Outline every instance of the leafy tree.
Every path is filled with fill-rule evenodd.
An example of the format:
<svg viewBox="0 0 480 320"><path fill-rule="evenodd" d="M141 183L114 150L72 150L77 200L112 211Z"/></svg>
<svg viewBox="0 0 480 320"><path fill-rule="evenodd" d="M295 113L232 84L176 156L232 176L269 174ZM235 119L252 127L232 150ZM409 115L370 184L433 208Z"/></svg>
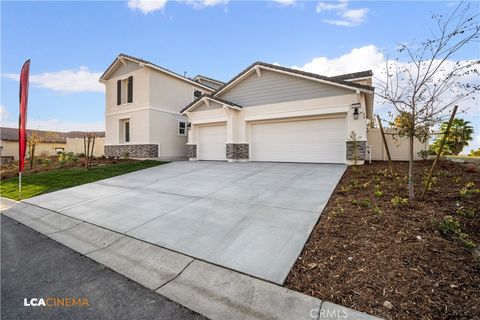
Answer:
<svg viewBox="0 0 480 320"><path fill-rule="evenodd" d="M454 61L456 55L460 53L462 49L470 45L475 46L480 37L480 26L478 13L472 11L469 4L460 3L449 15L432 15L436 27L431 29L431 37L419 43L411 43L399 45L397 52L398 56L395 60L387 59L384 71L384 80L378 79L376 94L384 103L393 107L394 116L400 116L396 128L397 134L401 137L407 137L409 141L409 159L408 182L409 200L415 199L413 170L414 146L415 138L425 143L429 138L429 130L444 120L445 116L449 114L453 106L475 95L480 89L478 73L479 60ZM470 79L468 84L464 79Z"/></svg>
<svg viewBox="0 0 480 320"><path fill-rule="evenodd" d="M446 139L442 154L451 154L458 155L469 142L473 140L473 128L470 124L470 122L460 118L455 118L452 123L450 131ZM438 152L443 135L447 128L448 122L443 122L440 128L440 133L437 137L433 144L433 149Z"/></svg>

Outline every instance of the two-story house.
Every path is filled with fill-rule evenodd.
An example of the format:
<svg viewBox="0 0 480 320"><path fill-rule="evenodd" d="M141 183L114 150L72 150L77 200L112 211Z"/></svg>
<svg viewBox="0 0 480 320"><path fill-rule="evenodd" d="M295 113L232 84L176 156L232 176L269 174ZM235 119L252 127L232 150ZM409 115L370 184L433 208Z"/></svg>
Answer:
<svg viewBox="0 0 480 320"><path fill-rule="evenodd" d="M186 116L179 114L182 108L204 94L210 94L223 84L222 82L202 76L198 76L194 79L190 79L154 64L148 61L123 54L120 54L99 79L106 87L105 118L106 133L105 150L105 156L174 159L186 157L187 130L188 120Z"/></svg>

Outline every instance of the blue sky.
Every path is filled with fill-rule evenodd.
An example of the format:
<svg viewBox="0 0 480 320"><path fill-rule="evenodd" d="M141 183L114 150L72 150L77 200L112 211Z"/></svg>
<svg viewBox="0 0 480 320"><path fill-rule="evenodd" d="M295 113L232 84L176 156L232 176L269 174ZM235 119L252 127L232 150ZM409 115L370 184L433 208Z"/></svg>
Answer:
<svg viewBox="0 0 480 320"><path fill-rule="evenodd" d="M301 2L292 0L247 2L218 0L184 1L163 1L147 4L137 0L125 1L81 2L19 2L1 1L1 103L2 125L16 124L18 114L18 83L14 78L27 58L32 60L29 111L29 127L52 130L84 130L103 129L104 97L101 84L97 82L98 77L120 52L146 59L179 73L187 72L187 77L202 74L226 81L253 62L259 60L331 75L378 67L387 54L392 54L398 44L428 37L432 13L449 13L455 5L450 2L403 2L317 1ZM478 105L472 105L467 117L476 128L474 147L480 147L480 123ZM464 60L480 57L480 49L477 43L462 51L455 59ZM476 2L472 6L478 11L480 3Z"/></svg>

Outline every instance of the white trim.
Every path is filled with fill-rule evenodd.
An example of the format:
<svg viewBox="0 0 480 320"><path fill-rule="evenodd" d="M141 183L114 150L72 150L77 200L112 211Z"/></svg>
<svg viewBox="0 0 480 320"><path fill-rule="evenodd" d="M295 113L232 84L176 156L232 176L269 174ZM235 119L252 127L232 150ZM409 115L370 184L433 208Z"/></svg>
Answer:
<svg viewBox="0 0 480 320"><path fill-rule="evenodd" d="M188 134L188 122L187 120L183 120L177 119L178 124L177 127L177 135L180 136L187 136ZM181 134L180 131L180 123L184 123L185 125L184 130L184 134Z"/></svg>
<svg viewBox="0 0 480 320"><path fill-rule="evenodd" d="M173 72L163 68L154 65L150 63L148 63L140 62L134 59L128 57L122 56L120 56L116 58L117 61L111 65L111 67L105 72L103 77L99 78L101 79L108 80L110 71L114 68L118 61L123 60L129 60L136 63L140 65L146 66L158 71L164 73L181 80L205 89L210 92L210 93L215 91L216 90L200 83L194 81L185 77L183 77Z"/></svg>
<svg viewBox="0 0 480 320"><path fill-rule="evenodd" d="M107 112L106 111L105 116L110 116L124 113L129 112L142 111L149 110L153 110L157 111L164 112L175 115L181 115L179 111L175 111L168 108L154 105L145 105L143 106L139 106L127 108L123 108L122 110L119 110L111 112ZM123 105L121 105L117 107L121 107Z"/></svg>
<svg viewBox="0 0 480 320"><path fill-rule="evenodd" d="M336 107L316 108L306 108L301 110L278 112L279 111L252 115L245 115L244 120L247 121L253 121L273 119L277 119L294 117L313 116L317 115L319 116L323 115L342 114L346 114L349 110L349 106L334 106Z"/></svg>
<svg viewBox="0 0 480 320"><path fill-rule="evenodd" d="M205 81L210 82L221 85L223 85L226 83L217 80L211 79L206 78L200 75L198 75L194 77L194 80L199 79L203 79Z"/></svg>
<svg viewBox="0 0 480 320"><path fill-rule="evenodd" d="M372 90L363 89L338 83L336 82L316 78L295 73L276 69L265 66L259 65L255 65L249 70L244 73L244 74L228 85L224 87L219 91L214 94L217 96L228 89L240 82L246 77L249 76L252 71L260 69L263 69L271 71L289 75L301 78L331 85L347 89L356 91L358 90L364 92L373 94Z"/></svg>
<svg viewBox="0 0 480 320"><path fill-rule="evenodd" d="M192 125L205 125L214 123L227 122L227 118L226 116L224 117L220 117L205 119L192 120L190 121Z"/></svg>
<svg viewBox="0 0 480 320"><path fill-rule="evenodd" d="M187 112L191 112L200 102L204 102L209 108L209 103L206 103L207 100L210 100L223 106L223 108L228 107L237 110L242 110L242 108L241 108L227 104L223 102L219 101L214 98L213 98L205 96L200 99L196 100L194 104L191 105L188 109L184 110L181 114L186 114Z"/></svg>

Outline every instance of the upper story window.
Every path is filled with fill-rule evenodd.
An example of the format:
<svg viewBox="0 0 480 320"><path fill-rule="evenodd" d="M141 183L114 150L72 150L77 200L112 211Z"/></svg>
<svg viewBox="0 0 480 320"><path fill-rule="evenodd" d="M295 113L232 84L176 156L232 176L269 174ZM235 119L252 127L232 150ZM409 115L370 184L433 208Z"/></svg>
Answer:
<svg viewBox="0 0 480 320"><path fill-rule="evenodd" d="M202 92L198 90L194 90L194 100L199 99L201 97L202 93Z"/></svg>
<svg viewBox="0 0 480 320"><path fill-rule="evenodd" d="M125 79L117 80L117 105L120 105L133 102L133 76L131 76Z"/></svg>
<svg viewBox="0 0 480 320"><path fill-rule="evenodd" d="M178 124L178 134L181 135L186 135L187 133L187 123L183 121L179 121Z"/></svg>

